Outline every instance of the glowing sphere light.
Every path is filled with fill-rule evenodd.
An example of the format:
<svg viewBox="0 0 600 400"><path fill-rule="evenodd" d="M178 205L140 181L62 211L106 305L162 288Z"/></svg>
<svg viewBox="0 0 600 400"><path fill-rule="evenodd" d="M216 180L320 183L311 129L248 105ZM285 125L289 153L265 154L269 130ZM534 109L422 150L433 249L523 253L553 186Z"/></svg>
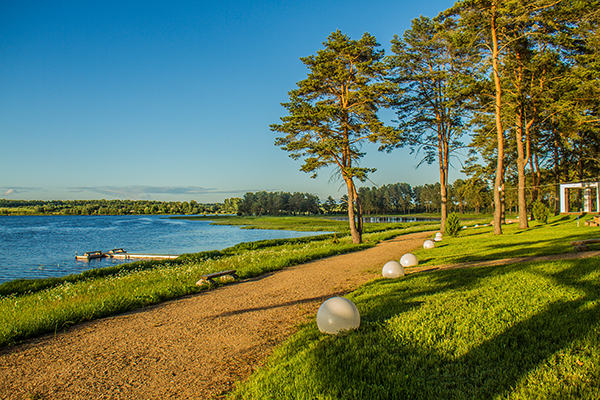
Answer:
<svg viewBox="0 0 600 400"><path fill-rule="evenodd" d="M399 262L395 261L389 261L383 266L382 273L383 277L388 278L393 278L391 279L397 278L400 276L404 276L405 272L404 268Z"/></svg>
<svg viewBox="0 0 600 400"><path fill-rule="evenodd" d="M402 266L406 267L410 267L418 265L418 261L415 255L411 253L406 253L401 257L400 262Z"/></svg>
<svg viewBox="0 0 600 400"><path fill-rule="evenodd" d="M356 329L360 326L360 314L355 304L351 301L342 297L334 297L323 302L318 311L316 316L318 329L323 333L332 334L336 334L342 331Z"/></svg>
<svg viewBox="0 0 600 400"><path fill-rule="evenodd" d="M435 245L434 241L430 240L426 240L423 245L424 248L427 249L431 249L435 247Z"/></svg>

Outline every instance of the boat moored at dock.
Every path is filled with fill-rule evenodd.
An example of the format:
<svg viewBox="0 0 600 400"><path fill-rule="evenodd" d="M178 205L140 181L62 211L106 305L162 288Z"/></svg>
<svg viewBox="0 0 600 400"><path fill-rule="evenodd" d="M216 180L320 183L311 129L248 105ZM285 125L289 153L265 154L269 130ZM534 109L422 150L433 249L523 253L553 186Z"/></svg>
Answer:
<svg viewBox="0 0 600 400"><path fill-rule="evenodd" d="M97 259L105 257L104 253L100 251L92 251L90 252L86 252L82 255L78 255L77 252L75 258L79 260L84 260Z"/></svg>

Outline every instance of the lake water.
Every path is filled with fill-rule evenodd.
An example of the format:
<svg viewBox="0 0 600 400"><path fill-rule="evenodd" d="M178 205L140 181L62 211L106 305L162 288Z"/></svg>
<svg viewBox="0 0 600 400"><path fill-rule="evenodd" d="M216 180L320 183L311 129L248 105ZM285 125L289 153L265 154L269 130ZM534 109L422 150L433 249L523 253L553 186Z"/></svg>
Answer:
<svg viewBox="0 0 600 400"><path fill-rule="evenodd" d="M0 216L0 283L15 279L55 277L81 272L88 269L104 267L126 262L107 258L88 261L75 261L75 254L98 250L106 252L114 248L123 248L130 253L157 254L175 254L192 253L207 250L220 250L242 242L248 242L269 239L308 236L313 233L288 231L241 229L237 227L212 225L206 220L171 219L164 216Z"/></svg>

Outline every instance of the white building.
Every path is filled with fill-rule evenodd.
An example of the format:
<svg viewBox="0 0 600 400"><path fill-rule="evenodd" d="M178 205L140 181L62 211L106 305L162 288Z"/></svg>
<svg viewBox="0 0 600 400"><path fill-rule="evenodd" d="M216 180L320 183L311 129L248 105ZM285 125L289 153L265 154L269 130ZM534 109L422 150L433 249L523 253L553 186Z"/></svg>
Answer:
<svg viewBox="0 0 600 400"><path fill-rule="evenodd" d="M581 209L573 210L569 210L569 196L573 190L583 190L583 212L593 212L600 213L600 202L598 201L600 197L600 182L581 182L579 183L570 183L560 184L560 197L561 213L581 212ZM595 211L591 210L595 202ZM592 193L592 188L596 192Z"/></svg>

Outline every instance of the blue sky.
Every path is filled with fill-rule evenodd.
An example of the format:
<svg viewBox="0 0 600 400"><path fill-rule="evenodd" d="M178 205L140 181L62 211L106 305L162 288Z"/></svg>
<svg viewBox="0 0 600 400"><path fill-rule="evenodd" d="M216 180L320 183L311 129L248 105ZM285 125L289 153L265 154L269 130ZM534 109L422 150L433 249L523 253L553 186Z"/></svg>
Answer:
<svg viewBox="0 0 600 400"><path fill-rule="evenodd" d="M268 128L287 112L279 103L287 101L287 92L308 73L299 58L317 53L330 33L338 29L356 40L366 31L375 36L388 54L393 34L402 34L419 15L433 16L455 3L451 0L417 1L330 1L326 0L308 1L121 1L0 1L0 196L9 199L142 199L220 202L229 197L240 197L248 191L298 191L339 198L346 192L341 182L330 179L333 170L323 169L315 180L299 170L301 163L273 144L277 135ZM368 186L404 182L414 185L439 181L437 166L415 167L419 160L407 148L379 154L374 146L368 145L361 165L377 168ZM450 171L450 182L460 177L459 168Z"/></svg>

